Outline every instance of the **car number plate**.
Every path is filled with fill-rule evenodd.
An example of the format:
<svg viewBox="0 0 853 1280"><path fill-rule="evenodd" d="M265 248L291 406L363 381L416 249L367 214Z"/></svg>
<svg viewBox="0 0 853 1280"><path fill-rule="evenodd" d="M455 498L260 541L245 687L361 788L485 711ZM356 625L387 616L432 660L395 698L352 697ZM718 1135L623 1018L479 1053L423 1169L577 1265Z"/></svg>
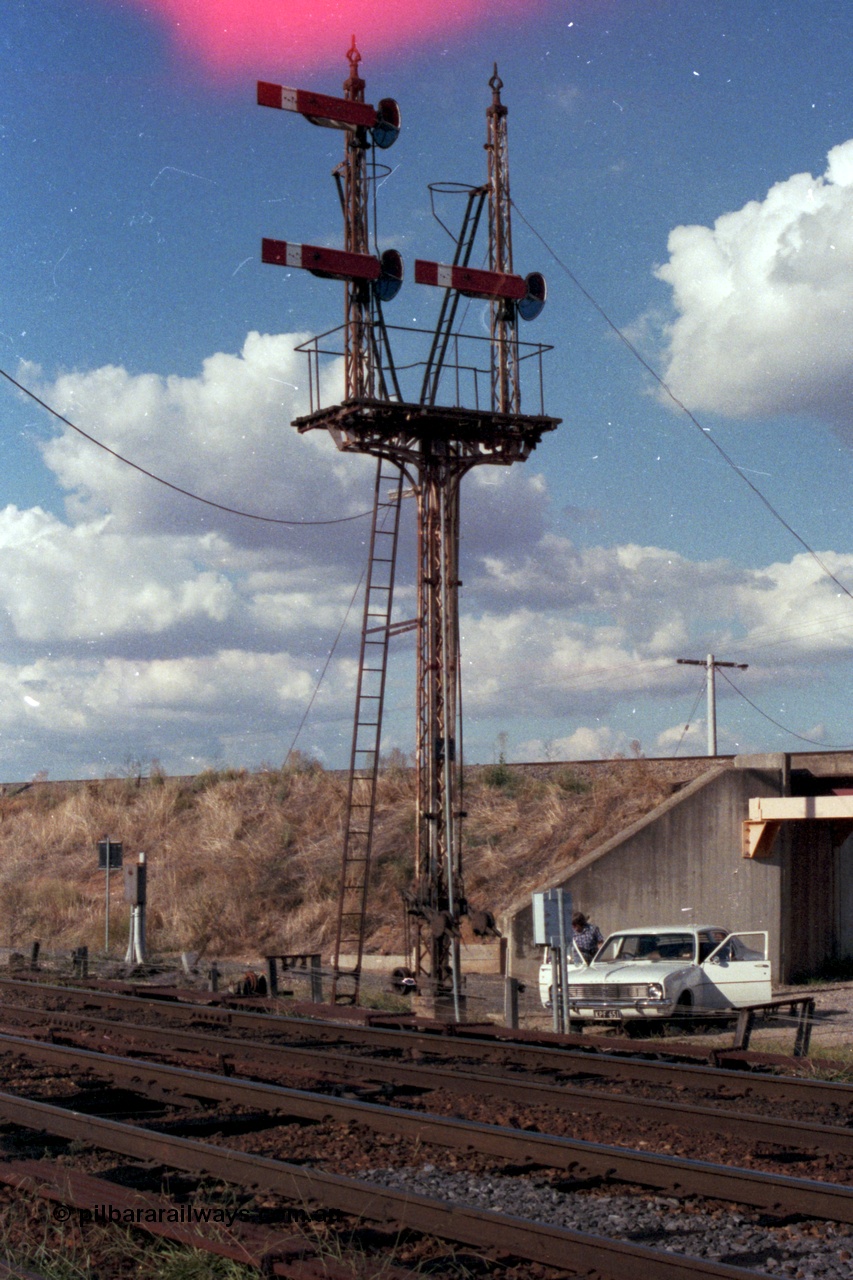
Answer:
<svg viewBox="0 0 853 1280"><path fill-rule="evenodd" d="M607 1019L622 1018L621 1010L595 1009L593 1011L593 1018L598 1019Z"/></svg>

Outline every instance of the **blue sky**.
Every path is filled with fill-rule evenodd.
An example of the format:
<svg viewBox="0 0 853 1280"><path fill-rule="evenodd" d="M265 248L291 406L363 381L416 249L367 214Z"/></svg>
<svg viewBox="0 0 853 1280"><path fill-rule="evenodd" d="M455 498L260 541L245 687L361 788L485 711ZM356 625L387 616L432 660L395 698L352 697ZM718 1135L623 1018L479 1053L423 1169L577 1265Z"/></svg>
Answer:
<svg viewBox="0 0 853 1280"><path fill-rule="evenodd" d="M414 257L447 258L449 241L430 216L427 181L483 181L487 81L497 61L509 114L512 192L516 207L848 591L853 591L851 528L853 333L853 106L849 85L853 14L841 0L804 6L700 0L535 0L473 11L469 25L376 52L359 36L368 100L397 97L405 124L377 198L381 243ZM304 406L304 371L291 338L340 323L340 286L260 264L261 236L339 245L341 219L329 171L341 160L341 135L255 105L256 78L339 94L355 9L343 2L326 7L323 39L338 52L300 61L281 40L217 69L175 42L157 4L116 0L8 0L0 17L0 143L3 161L0 320L0 366L111 448L178 485L232 508L300 520L358 513L369 500L371 466L288 427ZM640 746L648 755L705 751L704 703L681 741L702 677L675 658L717 656L751 665L736 683L776 726L719 682L720 751L796 750L853 743L848 691L853 599L831 581L686 418L677 413L536 236L515 218L515 268L547 275L550 301L523 336L555 345L546 372L547 410L564 421L522 468L481 470L463 489L463 639L467 758L489 761L504 742L511 758L595 757ZM301 530L236 519L177 496L105 455L6 386L0 392L4 465L0 493L0 778L95 776L156 757L169 772L282 762L362 572L366 522ZM348 753L358 619L355 607L297 745L338 766ZM413 746L412 657L402 641L392 667L386 746ZM388 318L427 325L435 318L436 296L407 283ZM404 557L398 616L411 611L410 561Z"/></svg>

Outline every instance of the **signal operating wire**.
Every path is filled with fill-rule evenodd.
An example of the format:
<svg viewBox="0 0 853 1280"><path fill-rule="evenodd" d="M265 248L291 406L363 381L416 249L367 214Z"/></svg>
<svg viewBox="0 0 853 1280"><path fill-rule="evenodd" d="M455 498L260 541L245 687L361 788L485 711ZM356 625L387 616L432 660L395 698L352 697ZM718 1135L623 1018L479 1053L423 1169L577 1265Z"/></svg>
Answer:
<svg viewBox="0 0 853 1280"><path fill-rule="evenodd" d="M150 471L120 454L75 424L0 367L0 376L69 428L122 463L150 479L182 495L202 504L239 517L277 525L294 526L324 526L341 524L368 517L372 512L366 511L349 516L325 520L292 520L267 516L236 509L203 497L179 486Z"/></svg>
<svg viewBox="0 0 853 1280"><path fill-rule="evenodd" d="M370 563L370 549L364 563L360 576L346 610L345 614L337 634L328 654L324 665L285 758L283 768L292 753L310 712L342 635L354 603L367 574ZM388 510L383 511L381 531L384 531L384 523L388 517Z"/></svg>
<svg viewBox="0 0 853 1280"><path fill-rule="evenodd" d="M284 759L282 767L285 767L295 747L323 681L342 635L352 608L366 575L368 565L368 561L365 561L361 574L348 605L339 629L327 656L323 667L296 731Z"/></svg>
<svg viewBox="0 0 853 1280"><path fill-rule="evenodd" d="M518 215L532 233L540 242L576 287L599 314L608 326L671 400L721 456L730 468L735 471L777 520L809 554L819 566L824 574L832 580L846 596L853 600L853 593L836 577L818 554L790 524L735 462L727 452L679 398L675 394L663 378L645 358L545 239L531 224L513 200L512 205Z"/></svg>
<svg viewBox="0 0 853 1280"><path fill-rule="evenodd" d="M826 749L841 750L849 750L852 744L833 744L818 741L797 733L783 725L761 709L727 676L724 670L718 667L718 672L741 698L745 701L760 715L782 731L797 739Z"/></svg>

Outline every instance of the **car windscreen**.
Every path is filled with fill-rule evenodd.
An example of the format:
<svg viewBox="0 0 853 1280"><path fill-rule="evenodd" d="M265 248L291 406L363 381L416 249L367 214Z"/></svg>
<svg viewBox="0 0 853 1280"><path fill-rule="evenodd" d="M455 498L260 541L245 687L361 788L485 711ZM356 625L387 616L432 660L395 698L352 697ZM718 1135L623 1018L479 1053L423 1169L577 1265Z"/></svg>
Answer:
<svg viewBox="0 0 853 1280"><path fill-rule="evenodd" d="M666 933L638 932L611 936L596 957L595 963L611 963L617 960L622 961L695 960L695 944L693 935L688 933Z"/></svg>

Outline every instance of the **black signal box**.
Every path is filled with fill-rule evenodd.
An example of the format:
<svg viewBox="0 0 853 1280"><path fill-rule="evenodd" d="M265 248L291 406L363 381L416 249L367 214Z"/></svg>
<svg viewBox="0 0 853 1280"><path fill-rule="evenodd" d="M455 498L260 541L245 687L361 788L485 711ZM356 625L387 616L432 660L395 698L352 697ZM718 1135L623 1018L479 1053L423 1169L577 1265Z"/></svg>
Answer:
<svg viewBox="0 0 853 1280"><path fill-rule="evenodd" d="M107 870L107 860L109 856L109 869L116 869L122 867L123 851L123 843L104 840L99 840L98 845L98 865L99 869Z"/></svg>

